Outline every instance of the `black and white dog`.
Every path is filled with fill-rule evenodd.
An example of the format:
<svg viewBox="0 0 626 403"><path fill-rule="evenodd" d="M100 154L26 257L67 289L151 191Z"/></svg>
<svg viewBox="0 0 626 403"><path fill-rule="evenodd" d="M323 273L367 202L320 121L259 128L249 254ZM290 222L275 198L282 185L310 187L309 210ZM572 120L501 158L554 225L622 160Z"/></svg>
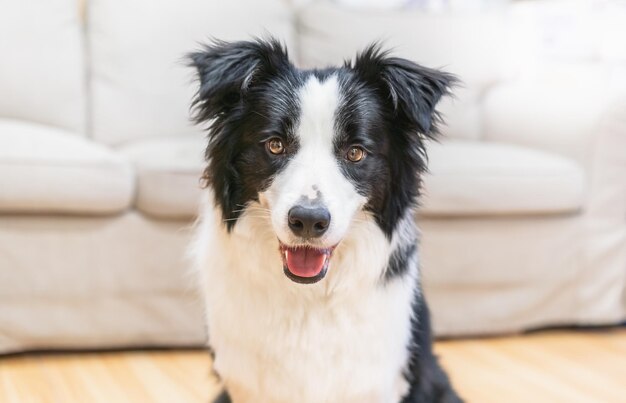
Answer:
<svg viewBox="0 0 626 403"><path fill-rule="evenodd" d="M241 403L375 403L460 402L433 354L428 310L420 289L415 212L421 174L425 169L425 140L436 133L439 116L434 107L455 81L454 76L390 56L374 44L342 67L313 70L295 69L280 43L271 39L228 43L215 41L189 57L201 84L195 102L197 122L208 122L209 141L205 174L209 189L193 250L206 294L209 341L215 354L214 368L226 388L217 401Z"/></svg>

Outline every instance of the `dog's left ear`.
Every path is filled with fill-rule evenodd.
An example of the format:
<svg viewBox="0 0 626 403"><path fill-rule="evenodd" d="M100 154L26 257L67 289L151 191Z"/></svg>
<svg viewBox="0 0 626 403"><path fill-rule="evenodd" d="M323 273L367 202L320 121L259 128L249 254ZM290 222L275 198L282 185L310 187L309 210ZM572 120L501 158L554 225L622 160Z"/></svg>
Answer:
<svg viewBox="0 0 626 403"><path fill-rule="evenodd" d="M271 37L267 39L257 39L249 41L227 42L215 40L204 46L202 50L187 55L187 59L190 66L196 69L200 85L193 104L196 108L196 122L207 121L230 112L238 105L245 95L258 81L262 81L265 76L276 74L291 67L286 48L276 39Z"/></svg>
<svg viewBox="0 0 626 403"><path fill-rule="evenodd" d="M454 75L438 70L424 67L405 59L388 56L388 52L381 51L379 44L373 44L360 53L352 64L348 63L346 67L351 68L365 80L376 87L382 94L384 99L388 99L396 115L407 123L413 129L429 137L437 134L437 125L441 119L435 108L442 96L449 95L451 88L459 81Z"/></svg>

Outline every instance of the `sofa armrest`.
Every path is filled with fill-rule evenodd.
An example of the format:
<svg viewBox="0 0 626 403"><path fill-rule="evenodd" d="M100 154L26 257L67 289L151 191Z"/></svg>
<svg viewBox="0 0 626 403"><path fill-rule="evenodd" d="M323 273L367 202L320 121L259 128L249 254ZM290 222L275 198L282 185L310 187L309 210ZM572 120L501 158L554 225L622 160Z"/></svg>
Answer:
<svg viewBox="0 0 626 403"><path fill-rule="evenodd" d="M626 210L626 93L622 74L610 78L608 74L579 74L573 77L561 77L555 75L550 79L530 79L504 84L489 92L483 105L485 136L487 140L515 143L566 155L579 161L586 171L587 183L582 213L576 217L580 223L577 243L582 269L576 275L578 284L585 284L579 291L580 301L594 301L595 311L586 313L581 322L597 323L598 319L619 320L626 314ZM610 307L624 303L622 312L616 315Z"/></svg>
<svg viewBox="0 0 626 403"><path fill-rule="evenodd" d="M585 210L588 215L611 225L623 226L626 215L626 126L626 89L615 84L606 76L579 74L575 76L554 76L523 80L501 84L487 94L483 108L484 138L488 141L511 143L561 154L577 160L585 169L588 181L588 187Z"/></svg>
<svg viewBox="0 0 626 403"><path fill-rule="evenodd" d="M486 94L483 110L484 140L517 144L553 152L573 158L588 169L593 162L595 145L605 133L607 125L611 126L611 120L617 120L626 115L626 90L618 91L613 88L607 75L602 74L602 70L598 69L574 74L551 74L540 77L527 78L501 84L493 88Z"/></svg>

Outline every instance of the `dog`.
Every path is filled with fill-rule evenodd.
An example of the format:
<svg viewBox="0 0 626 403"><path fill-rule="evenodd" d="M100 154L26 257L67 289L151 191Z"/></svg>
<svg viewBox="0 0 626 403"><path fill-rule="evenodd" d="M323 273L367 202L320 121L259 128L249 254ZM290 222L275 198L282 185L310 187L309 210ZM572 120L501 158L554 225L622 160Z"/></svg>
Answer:
<svg viewBox="0 0 626 403"><path fill-rule="evenodd" d="M272 37L238 42L213 41L188 56L200 84L193 105L195 122L206 126L209 140L206 152L206 201L201 209L193 255L206 297L207 326L214 371L225 388L215 402L256 403L449 403L461 401L433 353L428 309L421 290L415 216L421 175L426 169L425 142L437 135L441 118L435 107L442 96L449 95L457 79L453 75L392 56L375 43L342 66L304 71L293 66L283 45Z"/></svg>

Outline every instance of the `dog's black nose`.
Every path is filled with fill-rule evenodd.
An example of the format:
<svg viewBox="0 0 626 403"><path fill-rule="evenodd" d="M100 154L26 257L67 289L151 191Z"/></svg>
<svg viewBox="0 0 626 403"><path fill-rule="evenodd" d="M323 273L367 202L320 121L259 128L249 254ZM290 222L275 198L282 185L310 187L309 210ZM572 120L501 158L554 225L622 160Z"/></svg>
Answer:
<svg viewBox="0 0 626 403"><path fill-rule="evenodd" d="M288 219L289 227L295 235L305 238L314 238L322 236L327 230L330 224L331 214L326 208L317 206L311 207L302 206L298 205L291 208L288 213Z"/></svg>

